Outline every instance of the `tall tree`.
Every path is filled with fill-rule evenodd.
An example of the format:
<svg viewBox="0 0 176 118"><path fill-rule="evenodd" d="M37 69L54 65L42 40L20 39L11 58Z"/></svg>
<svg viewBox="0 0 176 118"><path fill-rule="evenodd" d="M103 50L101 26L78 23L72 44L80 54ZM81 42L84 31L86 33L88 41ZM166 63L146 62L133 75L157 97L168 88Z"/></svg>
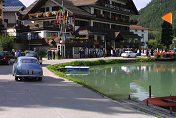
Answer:
<svg viewBox="0 0 176 118"><path fill-rule="evenodd" d="M2 33L4 34L0 34L0 50L7 51L11 51L13 49L14 43L14 37L8 35L8 33Z"/></svg>
<svg viewBox="0 0 176 118"><path fill-rule="evenodd" d="M164 21L162 25L162 30L161 39L161 43L162 45L167 47L168 49L169 47L172 43L172 42L174 35L173 29L171 24L165 21Z"/></svg>

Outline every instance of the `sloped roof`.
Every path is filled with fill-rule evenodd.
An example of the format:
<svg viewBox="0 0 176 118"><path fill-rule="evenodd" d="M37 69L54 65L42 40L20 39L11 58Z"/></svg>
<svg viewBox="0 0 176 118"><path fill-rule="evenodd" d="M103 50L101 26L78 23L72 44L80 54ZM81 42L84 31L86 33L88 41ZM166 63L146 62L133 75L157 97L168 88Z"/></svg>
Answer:
<svg viewBox="0 0 176 118"><path fill-rule="evenodd" d="M52 0L53 1L61 5L62 5L62 1L63 1L64 5L64 9L65 8L69 10L74 14L78 15L82 14L80 15L92 16L90 14L77 7L74 5L73 4L73 3L68 0ZM31 5L21 12L23 15L27 15L29 13L33 13L37 11L40 7L41 6L48 0L36 0L35 2L31 4Z"/></svg>
<svg viewBox="0 0 176 118"><path fill-rule="evenodd" d="M24 7L22 6L4 6L3 8L3 12L18 12L24 9Z"/></svg>
<svg viewBox="0 0 176 118"><path fill-rule="evenodd" d="M149 30L149 28L143 28L145 27L135 25L131 25L130 28L132 30L137 30L135 29L144 30Z"/></svg>
<svg viewBox="0 0 176 118"><path fill-rule="evenodd" d="M82 6L95 4L98 0L68 0L70 1L76 6Z"/></svg>
<svg viewBox="0 0 176 118"><path fill-rule="evenodd" d="M70 1L76 6L83 6L96 4L98 1L101 1L99 0L68 0ZM130 7L137 16L139 14L137 9L133 1L134 0L125 0L127 3L129 7L129 9Z"/></svg>

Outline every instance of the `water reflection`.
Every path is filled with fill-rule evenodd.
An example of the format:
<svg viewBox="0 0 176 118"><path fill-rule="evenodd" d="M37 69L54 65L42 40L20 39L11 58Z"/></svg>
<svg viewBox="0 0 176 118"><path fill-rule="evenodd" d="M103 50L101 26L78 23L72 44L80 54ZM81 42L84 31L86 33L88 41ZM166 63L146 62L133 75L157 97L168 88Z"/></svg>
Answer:
<svg viewBox="0 0 176 118"><path fill-rule="evenodd" d="M85 76L79 75L83 72L79 72L79 74L73 75L71 75L77 78L82 79L89 85L110 96L120 99L127 99L129 94L130 94L134 97L140 100L146 99L148 96L148 86L151 85L152 87L152 96L157 97L163 96L176 95L176 88L175 90L176 82L175 78L176 65L172 62L164 62L160 63L153 63L137 64L109 65L92 67L97 69L91 70L85 74L83 75Z"/></svg>

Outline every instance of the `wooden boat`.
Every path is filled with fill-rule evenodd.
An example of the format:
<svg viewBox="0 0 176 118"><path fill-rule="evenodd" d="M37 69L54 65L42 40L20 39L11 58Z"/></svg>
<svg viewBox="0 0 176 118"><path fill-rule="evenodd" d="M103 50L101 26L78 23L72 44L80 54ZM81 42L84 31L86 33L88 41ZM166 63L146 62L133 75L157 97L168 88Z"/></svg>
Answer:
<svg viewBox="0 0 176 118"><path fill-rule="evenodd" d="M149 98L142 101L147 102L148 100L148 103L156 106L162 107L168 109L172 108L172 111L176 112L176 96L170 96L166 97L163 97Z"/></svg>

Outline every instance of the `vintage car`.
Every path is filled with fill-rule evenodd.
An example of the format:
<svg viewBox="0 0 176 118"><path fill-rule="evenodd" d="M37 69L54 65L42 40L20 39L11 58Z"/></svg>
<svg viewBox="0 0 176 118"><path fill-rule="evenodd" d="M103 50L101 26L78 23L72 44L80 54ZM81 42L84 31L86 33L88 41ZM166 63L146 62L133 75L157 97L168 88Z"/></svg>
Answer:
<svg viewBox="0 0 176 118"><path fill-rule="evenodd" d="M13 71L12 69L13 77L14 75L16 81L18 81L18 79L22 80L27 78L32 79L30 78L34 78L40 81L42 81L43 73L42 69L39 62L38 63L38 59L34 57L18 57L13 66Z"/></svg>
<svg viewBox="0 0 176 118"><path fill-rule="evenodd" d="M134 57L132 58L137 57L137 53L133 53L132 51L125 51L125 52L121 54L121 56L127 58L132 57Z"/></svg>
<svg viewBox="0 0 176 118"><path fill-rule="evenodd" d="M29 51L31 52L28 52L24 55L27 57L36 57L41 65L42 63L42 58L38 56L38 53L33 51Z"/></svg>

